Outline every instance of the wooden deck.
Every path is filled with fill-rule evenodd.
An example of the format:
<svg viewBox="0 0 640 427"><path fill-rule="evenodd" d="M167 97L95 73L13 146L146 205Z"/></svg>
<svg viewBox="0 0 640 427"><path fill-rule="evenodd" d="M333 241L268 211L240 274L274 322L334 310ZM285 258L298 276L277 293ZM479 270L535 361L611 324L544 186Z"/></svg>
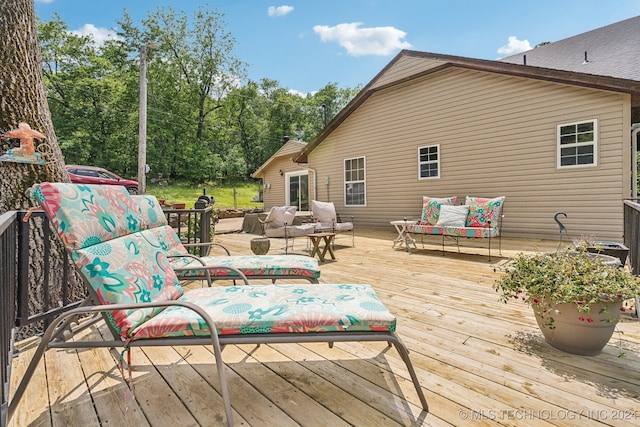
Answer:
<svg viewBox="0 0 640 427"><path fill-rule="evenodd" d="M356 237L356 248L336 245L337 261L323 263L321 283L371 283L387 307L398 316L398 331L407 347L430 406L430 413L423 412L404 365L396 351L379 343L340 343L331 349L325 344L293 344L225 347L224 354L236 425L264 426L525 425L640 425L640 325L632 318L618 326L619 332L601 355L589 357L570 355L551 348L543 340L529 307L522 304L501 304L491 286L498 274L493 269L507 258L495 256L491 263L487 259L486 240L478 248L464 247L459 255L452 242L443 258L437 239L428 240L434 243L411 253L390 249L395 232L360 232ZM224 424L224 413L210 347L191 346L133 349L134 395L127 391L115 362L120 354L106 350L48 350L10 426L211 426ZM555 242L503 239L503 256L523 250L547 250L557 247ZM216 240L228 246L234 254L249 253L250 234L217 235ZM15 388L34 347L27 344L13 363L11 386ZM306 248L303 239L296 239L296 252ZM86 331L98 337L105 326ZM273 239L271 253L278 253L277 246L282 243ZM338 243L350 244L350 237L339 237Z"/></svg>

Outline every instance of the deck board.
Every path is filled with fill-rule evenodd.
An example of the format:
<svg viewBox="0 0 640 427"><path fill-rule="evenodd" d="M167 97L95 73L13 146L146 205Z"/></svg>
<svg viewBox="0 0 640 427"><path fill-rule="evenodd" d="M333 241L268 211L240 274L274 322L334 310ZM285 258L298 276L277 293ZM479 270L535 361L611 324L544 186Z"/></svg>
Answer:
<svg viewBox="0 0 640 427"><path fill-rule="evenodd" d="M364 230L356 235L356 248L336 245L336 261L322 263L321 283L371 283L386 306L398 317L398 332L410 351L410 356L431 409L428 414L423 411L405 365L395 349L378 342L336 343L332 349L325 343L227 346L223 352L236 425L259 426L438 426L549 425L613 426L640 425L640 324L628 316L601 355L587 357L571 355L551 348L544 341L529 307L522 304L501 304L491 285L500 273L494 270L519 251L554 250L558 242L504 239L501 257L493 244L491 263L484 242L463 245L458 253L455 244L448 243L444 257L439 242L431 241L411 252L390 248L396 233ZM116 364L118 353L106 349L48 350L10 426L88 426L151 425L210 426L224 425L224 411L211 347L205 346L133 348L134 395L128 392ZM250 234L224 234L215 237L235 254L249 254ZM15 387L33 351L33 344L20 343L25 349L14 359L11 386ZM86 331L96 337L107 332L103 323ZM294 252L304 253L306 241L297 238ZM271 253L279 253L280 242L274 242Z"/></svg>

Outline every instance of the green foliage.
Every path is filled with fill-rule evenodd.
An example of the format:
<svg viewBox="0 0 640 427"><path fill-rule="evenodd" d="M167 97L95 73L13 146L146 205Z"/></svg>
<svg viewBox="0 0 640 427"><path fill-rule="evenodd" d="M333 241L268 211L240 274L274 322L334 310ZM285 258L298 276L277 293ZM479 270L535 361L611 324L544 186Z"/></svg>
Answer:
<svg viewBox="0 0 640 427"><path fill-rule="evenodd" d="M259 184L256 182L240 182L229 184L220 184L210 183L200 186L184 183L172 183L166 186L161 186L154 184L147 185L147 193L155 196L159 199L163 199L169 202L179 202L186 203L186 208L192 208L196 200L206 191L206 194L215 197L215 202L214 207L219 209L240 208L261 208L263 203L253 202L251 201L259 190ZM235 201L234 198L234 189L235 191Z"/></svg>
<svg viewBox="0 0 640 427"><path fill-rule="evenodd" d="M545 320L548 324L553 324L554 305L565 303L577 304L579 311L588 312L593 305L598 303L632 298L640 292L640 278L635 276L625 269L603 263L599 257L587 251L585 246L581 246L576 249L533 255L519 254L508 263L504 269L506 273L492 285L496 291L500 293L502 302L520 301L530 304Z"/></svg>
<svg viewBox="0 0 640 427"><path fill-rule="evenodd" d="M126 177L137 176L140 47L154 43L154 48L147 48L147 162L150 167L150 177L160 174L173 180L195 183L243 181L281 147L284 136L305 141L311 141L322 129L353 97L359 89L340 89L334 82L306 96L282 87L276 80L245 81L245 64L233 54L235 40L225 28L224 16L215 9L202 7L190 16L169 7L152 10L140 23L133 22L126 11L118 23L118 38L97 47L89 36L72 35L56 14L51 21L39 23L39 38L42 46L44 79L54 126L66 163L86 164L104 167Z"/></svg>

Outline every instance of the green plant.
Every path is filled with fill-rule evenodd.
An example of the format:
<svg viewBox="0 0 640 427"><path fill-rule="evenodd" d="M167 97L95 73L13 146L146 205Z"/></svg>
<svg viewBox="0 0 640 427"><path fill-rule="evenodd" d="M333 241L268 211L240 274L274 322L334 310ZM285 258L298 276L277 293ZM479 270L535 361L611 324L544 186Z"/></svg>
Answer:
<svg viewBox="0 0 640 427"><path fill-rule="evenodd" d="M627 300L640 293L640 278L632 274L626 269L604 263L600 257L587 251L583 244L576 249L532 255L519 254L510 261L502 270L506 273L493 284L494 289L502 294L501 299L504 303L516 300L530 304L534 310L543 320L544 326L554 329L554 314L558 313L556 306L563 303L575 304L581 314L579 320L591 323L593 319L589 314L591 308L596 305L602 307L601 303ZM607 308L600 308L598 313L602 314ZM626 311L624 305L621 310Z"/></svg>

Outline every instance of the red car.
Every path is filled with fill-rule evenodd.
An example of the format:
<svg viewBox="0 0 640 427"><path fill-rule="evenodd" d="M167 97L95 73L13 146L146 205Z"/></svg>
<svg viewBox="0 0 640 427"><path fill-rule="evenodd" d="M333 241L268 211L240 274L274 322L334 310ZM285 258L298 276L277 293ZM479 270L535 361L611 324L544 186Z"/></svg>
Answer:
<svg viewBox="0 0 640 427"><path fill-rule="evenodd" d="M136 181L125 179L103 168L90 166L70 165L65 165L66 168L72 183L85 184L117 185L125 186L130 194L138 194L138 182Z"/></svg>

